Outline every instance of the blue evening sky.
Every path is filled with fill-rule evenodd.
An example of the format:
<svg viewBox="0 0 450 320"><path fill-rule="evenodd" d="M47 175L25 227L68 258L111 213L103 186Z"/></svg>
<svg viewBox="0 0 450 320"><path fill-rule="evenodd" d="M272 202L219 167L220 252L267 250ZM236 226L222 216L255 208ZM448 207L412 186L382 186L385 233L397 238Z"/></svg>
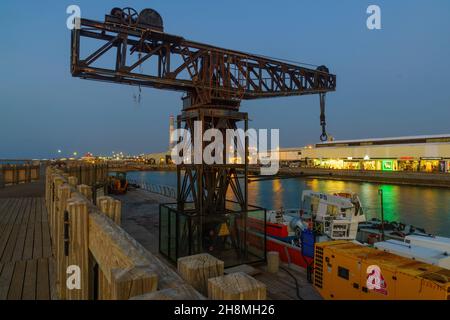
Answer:
<svg viewBox="0 0 450 320"><path fill-rule="evenodd" d="M181 92L143 89L141 105L135 104L133 97L138 88L72 78L69 71L70 33L66 26L66 7L74 3L81 7L83 17L101 20L112 7L154 8L162 15L166 32L180 35L188 39L234 49L319 65L326 64L337 77L337 91L327 96L327 119L329 132L337 139L345 139L427 134L450 133L450 90L448 85L450 72L450 1L442 0L426 1L336 0L306 1L181 0L127 1L86 1L66 0L16 1L2 1L0 13L0 58L0 158L29 158L54 157L59 148L66 155L74 151L108 155L113 151L121 151L135 154L167 150L169 114L179 114ZM318 96L243 101L241 110L249 112L253 128L280 128L281 146L292 147L317 142L320 133ZM369 31L366 27L366 9L369 4L378 4L382 11L382 30Z"/></svg>

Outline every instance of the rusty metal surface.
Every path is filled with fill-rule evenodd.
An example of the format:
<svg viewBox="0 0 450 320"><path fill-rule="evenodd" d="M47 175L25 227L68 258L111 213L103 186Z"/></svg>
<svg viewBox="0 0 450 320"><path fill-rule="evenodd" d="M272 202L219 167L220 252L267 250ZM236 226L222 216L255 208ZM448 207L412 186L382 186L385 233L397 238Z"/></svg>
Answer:
<svg viewBox="0 0 450 320"><path fill-rule="evenodd" d="M210 104L214 100L237 100L324 93L336 90L336 76L329 73L327 68L320 67L314 69L261 56L187 40L182 37L166 33L153 29L144 29L139 25L104 22L85 19L81 19L81 28L72 32L72 41L71 71L73 76L81 78L188 92L193 99L192 105ZM97 39L100 45L99 49L86 56L80 56L80 47L84 39ZM100 67L97 62L111 51L115 51L115 62L110 59ZM145 71L139 70L145 63Z"/></svg>

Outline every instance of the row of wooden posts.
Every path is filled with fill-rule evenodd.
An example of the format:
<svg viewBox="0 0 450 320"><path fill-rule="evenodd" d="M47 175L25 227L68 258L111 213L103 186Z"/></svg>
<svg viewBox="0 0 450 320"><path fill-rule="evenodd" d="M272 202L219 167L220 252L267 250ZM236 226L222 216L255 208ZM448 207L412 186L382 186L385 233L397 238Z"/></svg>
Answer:
<svg viewBox="0 0 450 320"><path fill-rule="evenodd" d="M77 178L69 175L56 168L48 167L46 174L46 204L49 215L50 229L52 240L52 247L56 265L56 285L57 299L118 299L143 298L148 299L163 296L185 299L198 299L202 296L184 281L178 274L145 249L120 227L121 209L121 202L105 196L97 198L96 206L92 202L92 188L87 185L78 185ZM145 294L153 294L149 296L141 297Z"/></svg>
<svg viewBox="0 0 450 320"><path fill-rule="evenodd" d="M121 227L121 202L107 196L98 197L94 202L92 187L86 184L78 184L78 178L70 175L57 168L49 166L46 170L46 202L49 218L53 252L56 265L56 291L58 299L82 300L91 299L111 300L136 299L155 299L194 300L203 299L207 296L211 299L266 299L266 285L243 273L224 275L224 262L207 254L180 258L178 262L178 273L144 248Z"/></svg>
<svg viewBox="0 0 450 320"><path fill-rule="evenodd" d="M105 185L108 181L109 165L106 163L101 163L95 164L75 162L65 162L63 167L61 168L64 172L70 176L73 176L77 178L79 184L83 184L91 186Z"/></svg>
<svg viewBox="0 0 450 320"><path fill-rule="evenodd" d="M28 183L34 181L40 180L40 166L38 165L22 164L24 165L0 165L0 188L10 185L13 185L23 183Z"/></svg>

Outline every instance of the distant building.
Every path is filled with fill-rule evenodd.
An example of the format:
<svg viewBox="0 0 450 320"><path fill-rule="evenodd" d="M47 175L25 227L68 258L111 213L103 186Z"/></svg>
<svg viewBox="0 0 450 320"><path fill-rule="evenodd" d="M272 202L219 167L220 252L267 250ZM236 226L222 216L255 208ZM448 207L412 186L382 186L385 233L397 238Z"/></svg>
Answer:
<svg viewBox="0 0 450 320"><path fill-rule="evenodd" d="M173 115L170 115L169 120L169 138L168 151L164 152L148 154L144 155L143 157L146 161L147 162L151 164L162 165L170 164L172 163L170 154L173 147L176 145L177 141L174 140L176 139L172 139L172 133L174 132L175 128L175 119Z"/></svg>
<svg viewBox="0 0 450 320"><path fill-rule="evenodd" d="M299 162L300 166L335 169L371 170L392 171L412 171L435 172L450 172L450 134L445 134L441 135L416 136L372 139L330 141L300 148L288 148L280 149L280 162Z"/></svg>
<svg viewBox="0 0 450 320"><path fill-rule="evenodd" d="M175 130L175 125L174 116L172 115L170 115L169 122L169 150L170 150L174 147L176 143L175 139L172 138L172 135Z"/></svg>

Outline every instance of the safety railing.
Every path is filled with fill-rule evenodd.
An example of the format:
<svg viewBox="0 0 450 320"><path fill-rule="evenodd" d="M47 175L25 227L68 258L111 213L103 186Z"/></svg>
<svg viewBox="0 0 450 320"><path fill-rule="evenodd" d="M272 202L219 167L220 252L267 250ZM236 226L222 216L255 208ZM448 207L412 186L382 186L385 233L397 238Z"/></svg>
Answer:
<svg viewBox="0 0 450 320"><path fill-rule="evenodd" d="M29 183L34 181L38 181L40 178L40 165L22 164L5 164L1 165L0 163L0 188L11 185L21 184L22 183Z"/></svg>
<svg viewBox="0 0 450 320"><path fill-rule="evenodd" d="M77 177L70 176L57 168L47 166L46 177L46 206L48 211L53 254L55 259L55 270L57 298L65 300L89 300L159 299L172 295L181 300L203 299L202 297L175 272L159 259L144 248L120 226L122 212L120 201L106 196L100 197L93 203L92 187L84 184L79 184ZM173 288L183 288L183 290L173 293Z"/></svg>
<svg viewBox="0 0 450 320"><path fill-rule="evenodd" d="M146 182L139 181L133 180L129 180L130 184L138 186L140 189L153 193L159 194L169 198L176 199L176 190L174 187L165 185L154 184L150 184Z"/></svg>

